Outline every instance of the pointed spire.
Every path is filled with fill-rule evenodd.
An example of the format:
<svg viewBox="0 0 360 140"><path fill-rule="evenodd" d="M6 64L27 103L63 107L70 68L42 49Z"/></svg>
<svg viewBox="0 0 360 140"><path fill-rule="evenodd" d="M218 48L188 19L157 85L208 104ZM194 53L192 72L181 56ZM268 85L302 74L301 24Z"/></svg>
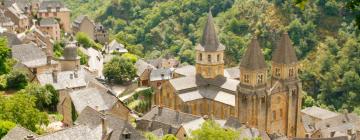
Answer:
<svg viewBox="0 0 360 140"><path fill-rule="evenodd" d="M281 37L281 38L278 43L276 48L272 56L272 61L281 64L287 64L296 63L297 61L296 53L294 47L293 49L292 43L287 32L285 32Z"/></svg>
<svg viewBox="0 0 360 140"><path fill-rule="evenodd" d="M264 56L262 52L258 41L256 37L254 37L251 41L251 43L249 44L244 56L243 57L241 60L240 67L243 68L251 70L263 69L267 67L266 63L265 62Z"/></svg>
<svg viewBox="0 0 360 140"><path fill-rule="evenodd" d="M219 42L215 28L215 27L211 10L209 10L207 21L207 22L205 26L201 40L200 47L197 47L198 50L209 51L218 51L223 50L226 48L221 44ZM200 48L201 47L203 48Z"/></svg>

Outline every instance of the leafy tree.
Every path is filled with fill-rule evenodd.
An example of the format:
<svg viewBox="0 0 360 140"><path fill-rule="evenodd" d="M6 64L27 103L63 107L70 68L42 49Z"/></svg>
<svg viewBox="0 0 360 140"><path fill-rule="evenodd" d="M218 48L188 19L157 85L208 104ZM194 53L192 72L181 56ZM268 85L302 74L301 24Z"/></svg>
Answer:
<svg viewBox="0 0 360 140"><path fill-rule="evenodd" d="M24 127L32 131L36 131L40 130L40 125L47 125L49 122L47 115L45 112L41 112L37 109L35 108L36 106L35 101L36 103L36 97L32 96L28 94L16 94L14 95L9 97L5 97L2 95L0 95L0 120L9 121L19 124Z"/></svg>
<svg viewBox="0 0 360 140"><path fill-rule="evenodd" d="M136 62L138 59L139 58L135 55L130 53L126 53L121 56L122 57L123 57L130 60L132 63L136 63Z"/></svg>
<svg viewBox="0 0 360 140"><path fill-rule="evenodd" d="M7 88L10 89L21 89L25 88L28 83L27 82L28 79L26 75L22 72L17 70L14 70L12 71L8 74L6 76L7 84Z"/></svg>
<svg viewBox="0 0 360 140"><path fill-rule="evenodd" d="M159 138L154 134L150 132L146 132L144 135L147 140L158 140Z"/></svg>
<svg viewBox="0 0 360 140"><path fill-rule="evenodd" d="M7 39L3 37L0 37L0 75L8 73L10 71L11 67L9 64L10 54L11 51L7 44Z"/></svg>
<svg viewBox="0 0 360 140"><path fill-rule="evenodd" d="M103 73L104 73L105 78L111 82L113 82L121 84L125 82L130 81L134 79L136 75L136 69L134 65L131 60L123 57L114 57L109 63L105 64Z"/></svg>
<svg viewBox="0 0 360 140"><path fill-rule="evenodd" d="M0 139L5 136L8 132L9 131L16 126L16 124L12 122L8 121L4 121L0 120Z"/></svg>
<svg viewBox="0 0 360 140"><path fill-rule="evenodd" d="M192 134L191 139L198 140L234 140L238 138L240 134L239 132L229 129L225 129L223 128L213 120L208 120L202 124L200 129L195 130L190 134Z"/></svg>
<svg viewBox="0 0 360 140"><path fill-rule="evenodd" d="M76 35L76 39L80 45L81 44L84 48L88 48L92 47L91 39L84 33L82 32L78 32Z"/></svg>
<svg viewBox="0 0 360 140"><path fill-rule="evenodd" d="M78 56L79 54L80 60L80 64L83 65L87 65L88 63L88 58L89 60L88 56L85 55L82 51L78 49L77 52Z"/></svg>
<svg viewBox="0 0 360 140"><path fill-rule="evenodd" d="M56 111L56 106L58 102L58 93L54 88L52 85L48 85L42 86L38 84L29 84L26 88L20 91L19 90L19 94L28 94L34 96L36 99L36 107L41 110L45 110Z"/></svg>
<svg viewBox="0 0 360 140"><path fill-rule="evenodd" d="M162 140L177 140L177 138L172 134L167 134L163 136Z"/></svg>

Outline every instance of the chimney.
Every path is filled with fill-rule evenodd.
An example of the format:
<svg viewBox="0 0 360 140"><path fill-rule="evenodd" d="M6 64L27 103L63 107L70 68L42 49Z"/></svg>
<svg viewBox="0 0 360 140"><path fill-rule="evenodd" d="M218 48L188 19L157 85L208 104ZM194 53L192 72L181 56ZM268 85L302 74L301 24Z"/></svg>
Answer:
<svg viewBox="0 0 360 140"><path fill-rule="evenodd" d="M31 134L27 135L24 139L25 140L35 140L35 137Z"/></svg>
<svg viewBox="0 0 360 140"><path fill-rule="evenodd" d="M106 119L104 115L102 118L101 116L101 120L102 132L102 137L105 138L107 134L107 128Z"/></svg>
<svg viewBox="0 0 360 140"><path fill-rule="evenodd" d="M60 12L60 6L57 6L56 8L56 12Z"/></svg>
<svg viewBox="0 0 360 140"><path fill-rule="evenodd" d="M53 83L57 83L58 81L58 77L57 79L58 75L58 70L54 69L52 73L53 81Z"/></svg>
<svg viewBox="0 0 360 140"><path fill-rule="evenodd" d="M160 117L163 109L163 107L161 105L158 107L158 114Z"/></svg>
<svg viewBox="0 0 360 140"><path fill-rule="evenodd" d="M78 78L78 71L76 69L74 72L74 78Z"/></svg>
<svg viewBox="0 0 360 140"><path fill-rule="evenodd" d="M48 65L51 65L52 56L51 55L47 55L46 61Z"/></svg>
<svg viewBox="0 0 360 140"><path fill-rule="evenodd" d="M176 110L176 116L175 117L177 118L175 118L178 123L180 121L180 117L179 112L180 111Z"/></svg>

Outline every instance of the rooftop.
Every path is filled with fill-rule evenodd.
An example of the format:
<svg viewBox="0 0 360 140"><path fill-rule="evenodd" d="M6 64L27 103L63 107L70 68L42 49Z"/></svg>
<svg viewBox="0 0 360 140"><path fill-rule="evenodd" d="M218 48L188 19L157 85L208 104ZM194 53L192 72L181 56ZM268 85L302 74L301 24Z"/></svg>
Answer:
<svg viewBox="0 0 360 140"><path fill-rule="evenodd" d="M301 111L302 113L318 119L322 120L334 117L340 114L335 113L328 110L324 109L314 106L313 107L309 107L302 110Z"/></svg>

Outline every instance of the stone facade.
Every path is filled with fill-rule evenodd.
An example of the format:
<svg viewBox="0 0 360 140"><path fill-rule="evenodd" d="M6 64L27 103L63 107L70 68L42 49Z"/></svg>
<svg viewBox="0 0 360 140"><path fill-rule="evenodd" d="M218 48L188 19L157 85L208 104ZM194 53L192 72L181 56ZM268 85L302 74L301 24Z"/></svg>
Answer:
<svg viewBox="0 0 360 140"><path fill-rule="evenodd" d="M70 17L70 11L69 9L65 7L63 3L59 1L44 1L40 3L40 6L37 15L38 18L54 18L59 19L60 28L64 30L65 32L70 33L71 31L70 24L71 26Z"/></svg>

